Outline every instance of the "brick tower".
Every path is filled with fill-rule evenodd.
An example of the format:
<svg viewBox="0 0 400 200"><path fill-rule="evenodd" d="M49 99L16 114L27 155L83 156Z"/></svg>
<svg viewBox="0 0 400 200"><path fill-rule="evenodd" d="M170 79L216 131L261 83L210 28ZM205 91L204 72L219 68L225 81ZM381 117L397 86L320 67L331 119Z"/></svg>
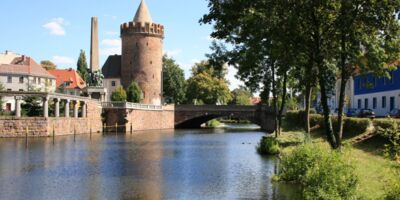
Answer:
<svg viewBox="0 0 400 200"><path fill-rule="evenodd" d="M163 47L164 29L163 25L153 23L149 10L144 0L142 0L140 5L132 22L125 23L121 25L122 53L121 62L121 83L125 89L130 85L132 81L137 81L143 92L143 98L141 103L148 104L160 105L162 98L162 59Z"/></svg>

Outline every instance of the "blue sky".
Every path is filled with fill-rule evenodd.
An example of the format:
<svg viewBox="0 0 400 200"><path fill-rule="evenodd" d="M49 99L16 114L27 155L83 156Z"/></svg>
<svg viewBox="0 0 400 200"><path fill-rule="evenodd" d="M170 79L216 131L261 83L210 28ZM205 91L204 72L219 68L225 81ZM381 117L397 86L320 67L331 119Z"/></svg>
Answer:
<svg viewBox="0 0 400 200"><path fill-rule="evenodd" d="M88 58L90 50L90 18L96 15L99 19L100 60L101 66L109 54L120 54L120 47L119 28L122 23L132 21L141 0L22 0L1 0L0 7L0 25L1 29L0 42L0 52L7 50L33 57L36 61L51 60L61 68L76 68L76 62L80 49L84 49ZM162 24L166 27L164 46L164 51L175 59L185 71L186 78L190 75L190 68L196 62L206 58L204 53L208 53L211 42L209 35L213 28L209 25L200 25L198 21L208 10L206 0L146 0L154 22ZM230 68L227 79L231 82L231 89L235 88L239 83L234 77L236 70Z"/></svg>

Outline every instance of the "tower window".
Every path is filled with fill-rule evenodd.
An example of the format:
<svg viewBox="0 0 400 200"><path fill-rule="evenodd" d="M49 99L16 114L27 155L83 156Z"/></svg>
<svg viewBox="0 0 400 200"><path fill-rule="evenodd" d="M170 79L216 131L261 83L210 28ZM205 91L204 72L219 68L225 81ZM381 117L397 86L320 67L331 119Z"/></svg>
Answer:
<svg viewBox="0 0 400 200"><path fill-rule="evenodd" d="M152 64L152 61L150 61L150 64Z"/></svg>
<svg viewBox="0 0 400 200"><path fill-rule="evenodd" d="M149 45L147 41L146 46L148 46Z"/></svg>

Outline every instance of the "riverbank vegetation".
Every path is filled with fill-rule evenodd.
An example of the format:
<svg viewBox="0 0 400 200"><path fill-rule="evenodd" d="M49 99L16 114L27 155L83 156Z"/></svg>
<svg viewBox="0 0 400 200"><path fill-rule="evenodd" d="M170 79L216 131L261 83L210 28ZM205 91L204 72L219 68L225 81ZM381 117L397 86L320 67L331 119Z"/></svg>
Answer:
<svg viewBox="0 0 400 200"><path fill-rule="evenodd" d="M275 180L295 182L302 185L305 199L311 195L322 197L319 199L351 199L350 196L359 199L386 199L398 199L399 190L397 190L400 180L400 163L386 157L385 153L386 149L385 145L389 144L388 138L378 133L379 127L376 130L374 137L368 139L353 145L354 138L358 137L355 135L345 137L344 144L340 151L332 150L326 141L326 138L321 127L313 129L310 134L311 140L306 142L306 135L302 128L290 126L293 123L285 123L282 133L277 139L281 147L283 147L281 155L282 159L278 176L274 178ZM377 126L388 126L393 119L379 119L372 122ZM342 191L346 188L336 186L340 183L346 185L349 191ZM336 198L338 194L346 194L347 198L343 196ZM319 184L312 184L313 181Z"/></svg>

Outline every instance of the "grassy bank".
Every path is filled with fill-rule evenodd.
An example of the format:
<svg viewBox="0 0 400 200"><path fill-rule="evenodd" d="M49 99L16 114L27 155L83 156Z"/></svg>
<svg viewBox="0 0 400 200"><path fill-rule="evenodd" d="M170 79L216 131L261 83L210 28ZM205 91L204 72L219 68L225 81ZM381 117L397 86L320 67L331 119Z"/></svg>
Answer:
<svg viewBox="0 0 400 200"><path fill-rule="evenodd" d="M400 176L400 164L385 158L384 159L383 152L384 144L385 140L378 136L372 138L354 146L349 143L352 138L347 138L345 142L346 144L343 150L346 154L346 158L352 160L356 168L355 171L359 179L359 185L357 188L357 193L360 199L383 199L384 194L387 192L388 186L391 186ZM300 130L284 130L278 140L282 147L284 147L283 151L288 152L292 151L298 145L302 144L304 140L304 132ZM312 142L317 145L323 148L330 148L320 129L311 133Z"/></svg>

